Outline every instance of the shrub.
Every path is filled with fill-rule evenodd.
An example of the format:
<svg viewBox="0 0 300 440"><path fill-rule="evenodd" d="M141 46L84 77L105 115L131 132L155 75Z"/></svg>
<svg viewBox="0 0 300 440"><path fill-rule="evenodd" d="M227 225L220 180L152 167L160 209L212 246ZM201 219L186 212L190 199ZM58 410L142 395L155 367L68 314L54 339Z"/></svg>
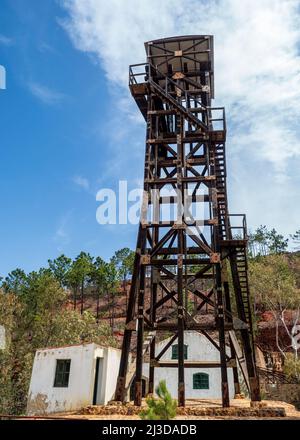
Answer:
<svg viewBox="0 0 300 440"><path fill-rule="evenodd" d="M148 408L144 409L140 414L141 419L152 420L168 420L174 418L176 415L177 401L171 397L171 395L167 389L165 380L161 380L155 391L160 399L156 399L152 397L147 398L146 401Z"/></svg>
<svg viewBox="0 0 300 440"><path fill-rule="evenodd" d="M284 363L283 370L287 377L291 379L295 379L300 382L300 359L296 359L294 355L291 353L287 353Z"/></svg>

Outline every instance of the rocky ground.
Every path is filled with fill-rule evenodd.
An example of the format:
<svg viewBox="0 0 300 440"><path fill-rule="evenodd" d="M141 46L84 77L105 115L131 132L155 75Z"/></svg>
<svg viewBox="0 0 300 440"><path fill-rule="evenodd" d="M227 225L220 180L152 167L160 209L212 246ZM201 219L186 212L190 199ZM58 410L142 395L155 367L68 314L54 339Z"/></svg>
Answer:
<svg viewBox="0 0 300 440"><path fill-rule="evenodd" d="M178 408L176 420L183 420L210 419L294 419L300 419L300 412L296 410L294 406L285 402L277 401L263 401L253 407L248 399L235 399L231 400L231 408L222 408L221 400L209 400L205 399L201 400L191 399L186 402L186 408ZM71 418L109 420L140 420L139 416L140 408L130 404L125 405L117 404L102 406L91 406L84 408L80 411L66 414L61 414L60 416Z"/></svg>

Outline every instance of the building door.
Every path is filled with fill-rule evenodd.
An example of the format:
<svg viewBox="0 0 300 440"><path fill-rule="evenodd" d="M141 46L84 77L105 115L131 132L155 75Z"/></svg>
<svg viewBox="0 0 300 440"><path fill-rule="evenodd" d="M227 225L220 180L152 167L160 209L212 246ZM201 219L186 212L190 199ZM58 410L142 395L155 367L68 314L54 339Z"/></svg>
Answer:
<svg viewBox="0 0 300 440"><path fill-rule="evenodd" d="M96 361L95 374L94 387L93 396L93 400L92 404L95 405L100 404L104 402L104 398L102 395L102 389L103 391L102 382L103 361L103 358L96 357Z"/></svg>

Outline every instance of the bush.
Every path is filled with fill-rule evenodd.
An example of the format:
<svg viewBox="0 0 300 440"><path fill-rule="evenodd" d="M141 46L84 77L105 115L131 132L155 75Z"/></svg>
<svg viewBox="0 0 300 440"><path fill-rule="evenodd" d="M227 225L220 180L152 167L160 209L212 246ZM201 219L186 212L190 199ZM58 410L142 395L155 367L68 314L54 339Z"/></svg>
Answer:
<svg viewBox="0 0 300 440"><path fill-rule="evenodd" d="M295 379L300 382L300 359L296 359L294 355L291 353L287 353L286 357L284 361L283 371L287 377L291 379Z"/></svg>
<svg viewBox="0 0 300 440"><path fill-rule="evenodd" d="M171 395L167 389L165 380L160 381L158 387L156 388L156 392L159 398L160 399L156 399L152 397L147 398L146 402L148 406L145 410L141 411L140 415L141 419L152 420L169 420L175 417L176 415L177 401L171 397Z"/></svg>

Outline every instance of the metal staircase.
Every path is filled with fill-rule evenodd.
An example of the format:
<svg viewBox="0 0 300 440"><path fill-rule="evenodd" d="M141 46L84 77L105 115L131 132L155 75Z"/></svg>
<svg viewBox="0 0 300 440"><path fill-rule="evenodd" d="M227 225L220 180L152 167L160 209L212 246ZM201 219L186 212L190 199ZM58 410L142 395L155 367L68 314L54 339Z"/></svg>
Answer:
<svg viewBox="0 0 300 440"><path fill-rule="evenodd" d="M200 108L190 108L187 104L186 106L182 105L182 102L188 103L190 96L188 92L180 87L178 83L177 83L161 72L154 66L148 63L144 64L139 64L130 66L129 73L129 86L133 96L146 121L147 115L147 101L146 96L149 92L149 89L162 99L162 101L168 104L175 109L179 111L181 115L185 117L188 122L189 122L199 130L207 132L209 127L193 114L193 111L198 113ZM160 76L161 80L164 84L164 88L157 82L152 79L153 78L147 74L151 71ZM145 68L144 72L135 73L133 68L142 66ZM139 83L137 78L142 75L147 79L147 83ZM207 110L202 104L201 107L204 114ZM174 98L174 94L178 99Z"/></svg>
<svg viewBox="0 0 300 440"><path fill-rule="evenodd" d="M170 106L179 111L181 115L185 117L187 121L191 123L192 125L205 132L208 132L208 127L200 119L193 115L191 109L187 107L185 107L168 92L169 87L170 83L175 85L179 91L178 85L171 80L167 77L164 77L166 86L164 89L156 82L149 78L149 84L156 92L161 98L165 102L167 102ZM179 97L181 97L181 93L179 92Z"/></svg>
<svg viewBox="0 0 300 440"><path fill-rule="evenodd" d="M135 358L133 359L132 359L128 366L127 375L126 374L125 391L128 396L129 390L129 389L135 377L136 366L136 362ZM143 343L143 357L147 352L154 337L155 337L156 333L154 330L153 332L149 332L147 336L145 336Z"/></svg>
<svg viewBox="0 0 300 440"><path fill-rule="evenodd" d="M216 196L217 202L218 219L219 225L219 240L226 240L227 236L227 229L226 224L228 211L227 208L226 180L226 172L225 151L225 147L223 142L219 144L215 144L214 153L214 161L215 165L214 170L216 178L216 186L217 192Z"/></svg>
<svg viewBox="0 0 300 440"><path fill-rule="evenodd" d="M247 261L246 246L236 247L236 262L240 287L243 304L243 309L245 313L245 320L249 327L251 333L252 335L252 323L249 296L250 298L250 292L248 278L248 272L247 274L248 266Z"/></svg>

